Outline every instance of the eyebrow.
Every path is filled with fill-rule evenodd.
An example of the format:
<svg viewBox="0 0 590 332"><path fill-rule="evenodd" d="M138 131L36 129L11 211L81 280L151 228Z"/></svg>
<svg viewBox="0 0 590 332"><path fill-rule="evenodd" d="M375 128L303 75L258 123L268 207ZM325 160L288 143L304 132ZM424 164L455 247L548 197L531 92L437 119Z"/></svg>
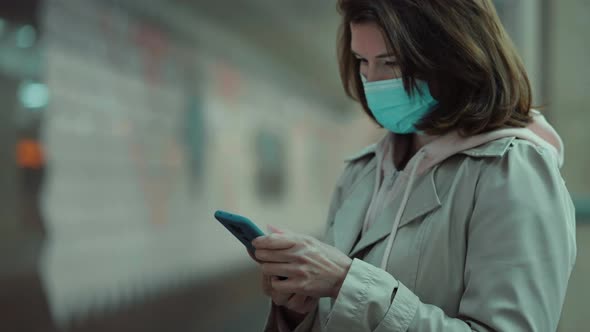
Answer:
<svg viewBox="0 0 590 332"><path fill-rule="evenodd" d="M381 54L376 56L376 58L384 58L395 57L395 55L386 53L385 54ZM364 57L363 57L357 53L353 50L352 51L351 51L353 54L354 55L359 58L363 58L364 60Z"/></svg>

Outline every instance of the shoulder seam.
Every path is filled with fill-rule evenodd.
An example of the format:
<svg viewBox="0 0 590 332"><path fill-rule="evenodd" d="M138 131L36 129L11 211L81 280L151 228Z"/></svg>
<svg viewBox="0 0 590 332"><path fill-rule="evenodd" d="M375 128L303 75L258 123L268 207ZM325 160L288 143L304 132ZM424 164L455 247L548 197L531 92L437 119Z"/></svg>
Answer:
<svg viewBox="0 0 590 332"><path fill-rule="evenodd" d="M377 145L377 143L368 146L364 148L360 151L344 159L344 162L348 163L353 162L362 158L370 154L375 154L375 149Z"/></svg>

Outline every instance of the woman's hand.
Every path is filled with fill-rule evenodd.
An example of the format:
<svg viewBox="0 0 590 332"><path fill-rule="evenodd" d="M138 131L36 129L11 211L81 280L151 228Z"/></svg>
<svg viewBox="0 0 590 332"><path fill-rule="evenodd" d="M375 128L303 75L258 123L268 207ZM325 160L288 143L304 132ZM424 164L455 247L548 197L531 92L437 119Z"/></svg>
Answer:
<svg viewBox="0 0 590 332"><path fill-rule="evenodd" d="M270 277L271 290L284 295L277 300L284 300L288 293L315 298L327 297L336 298L352 262L349 257L335 248L321 242L313 237L276 229L275 233L255 239L252 243L256 249L255 257L261 264L263 274L267 276L285 276L287 280L281 280L277 277ZM298 297L294 302L302 302Z"/></svg>
<svg viewBox="0 0 590 332"><path fill-rule="evenodd" d="M292 293L282 293L272 288L272 280L280 280L275 276L271 276L263 275L262 280L262 287L265 294L271 298L274 304L288 309L289 310L284 312L290 322L297 321L302 321L307 314L315 309L318 303L318 299L303 295L300 295Z"/></svg>
<svg viewBox="0 0 590 332"><path fill-rule="evenodd" d="M298 295L293 293L282 293L278 292L272 288L272 279L280 280L279 276L270 276L262 274L262 287L264 294L270 297L274 303L287 309L283 313L288 317L286 317L289 322L297 322L302 321L306 314L314 310L319 301L318 299L302 295ZM260 261L253 252L247 250L248 253L253 260L262 265L265 262ZM270 226L271 232L276 232L281 233L283 232Z"/></svg>

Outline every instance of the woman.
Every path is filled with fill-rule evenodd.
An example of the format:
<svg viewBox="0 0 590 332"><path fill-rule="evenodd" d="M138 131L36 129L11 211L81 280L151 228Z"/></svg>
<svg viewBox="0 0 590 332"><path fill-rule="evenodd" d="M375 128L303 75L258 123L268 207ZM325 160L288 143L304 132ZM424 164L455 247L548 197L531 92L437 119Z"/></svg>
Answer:
<svg viewBox="0 0 590 332"><path fill-rule="evenodd" d="M348 94L361 103L367 115L389 133L378 143L349 158L333 196L324 240L280 230L254 241L256 259L261 263L265 292L274 299L265 331L556 331L569 278L576 256L574 207L559 171L563 159L561 139L538 112L531 110L531 88L523 66L499 20L491 0L339 0L339 8L343 17L339 51L342 81Z"/></svg>

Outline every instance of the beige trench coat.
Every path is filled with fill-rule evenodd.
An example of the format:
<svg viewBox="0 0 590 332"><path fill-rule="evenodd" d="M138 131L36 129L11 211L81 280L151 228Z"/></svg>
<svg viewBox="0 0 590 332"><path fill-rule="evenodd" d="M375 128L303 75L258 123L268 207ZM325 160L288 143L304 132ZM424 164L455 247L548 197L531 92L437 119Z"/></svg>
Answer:
<svg viewBox="0 0 590 332"><path fill-rule="evenodd" d="M371 146L349 160L336 188L330 208L324 242L334 246L354 259L337 299L322 298L317 309L308 315L294 332L347 331L356 332L453 331L555 331L559 320L569 277L576 257L574 208L554 157L551 153L524 140L509 136L462 152L448 159L417 178L397 232L386 271L379 268L395 214L400 204L400 196L391 202L360 241L356 242L374 188L376 167L375 146ZM277 331L277 308L273 305L264 331Z"/></svg>

